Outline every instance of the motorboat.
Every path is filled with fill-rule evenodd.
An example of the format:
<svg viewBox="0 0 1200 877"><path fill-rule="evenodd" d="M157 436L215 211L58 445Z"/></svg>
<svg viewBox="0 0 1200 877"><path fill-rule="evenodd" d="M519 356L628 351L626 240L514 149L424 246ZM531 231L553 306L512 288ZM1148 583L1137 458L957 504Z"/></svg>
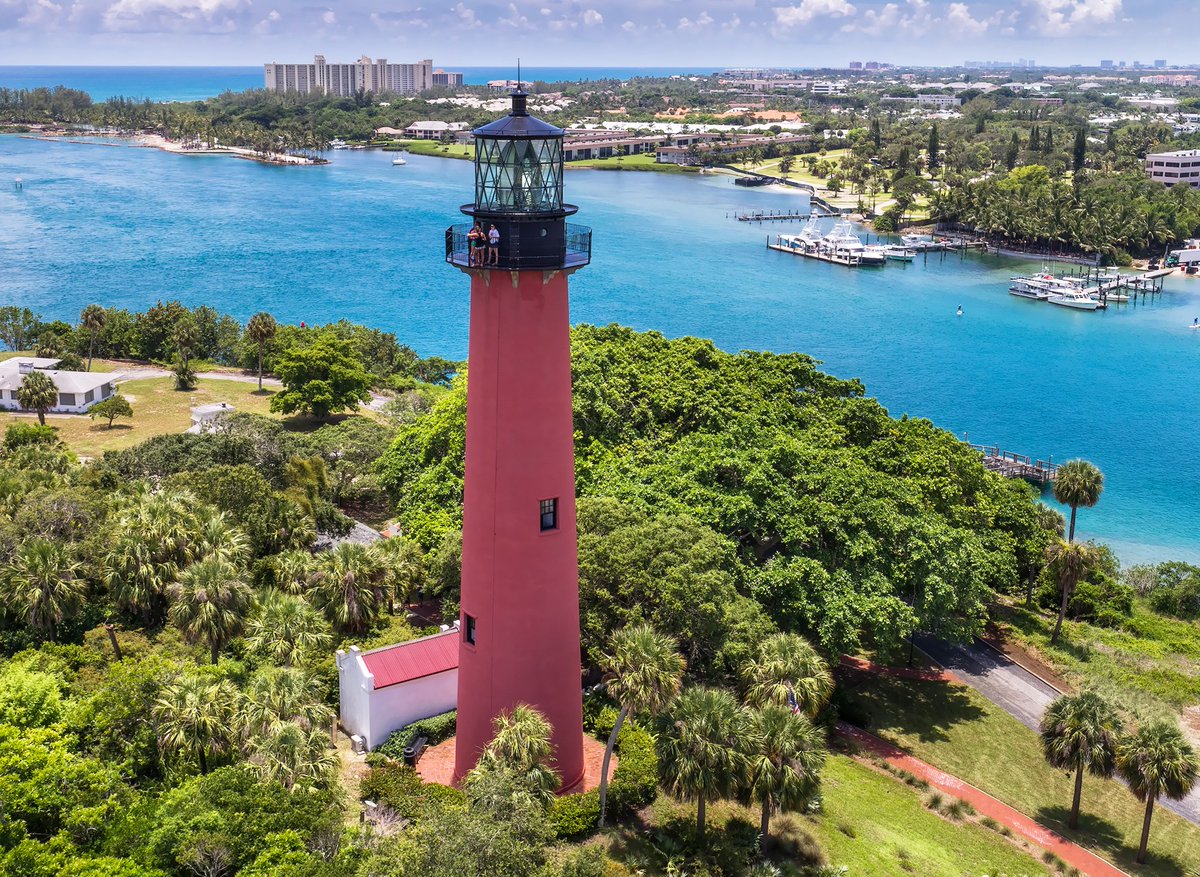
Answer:
<svg viewBox="0 0 1200 877"><path fill-rule="evenodd" d="M344 141L340 139L334 139L330 141L330 148L336 150L342 150L348 148L348 144Z"/></svg>
<svg viewBox="0 0 1200 877"><path fill-rule="evenodd" d="M1023 276L1010 278L1009 292L1013 295L1039 301L1047 300L1051 294L1045 283L1036 276L1029 277Z"/></svg>
<svg viewBox="0 0 1200 877"><path fill-rule="evenodd" d="M821 241L823 237L820 227L820 215L815 211L813 211L803 227L795 237L811 245L815 245Z"/></svg>
<svg viewBox="0 0 1200 877"><path fill-rule="evenodd" d="M905 246L891 245L884 247L885 257L890 260L904 262L912 262L914 258L913 250Z"/></svg>
<svg viewBox="0 0 1200 877"><path fill-rule="evenodd" d="M392 160L392 166L403 166L407 164L406 160L402 157L397 157Z"/></svg>
<svg viewBox="0 0 1200 877"><path fill-rule="evenodd" d="M847 219L837 223L831 231L820 240L821 246L835 255L847 258L863 264L883 264L886 260L886 255L883 247L875 246L868 248L854 231L851 223Z"/></svg>
<svg viewBox="0 0 1200 877"><path fill-rule="evenodd" d="M1048 295L1048 299L1050 303L1065 307L1082 310L1093 311L1099 307L1099 302L1092 298L1085 292L1081 290L1065 290Z"/></svg>

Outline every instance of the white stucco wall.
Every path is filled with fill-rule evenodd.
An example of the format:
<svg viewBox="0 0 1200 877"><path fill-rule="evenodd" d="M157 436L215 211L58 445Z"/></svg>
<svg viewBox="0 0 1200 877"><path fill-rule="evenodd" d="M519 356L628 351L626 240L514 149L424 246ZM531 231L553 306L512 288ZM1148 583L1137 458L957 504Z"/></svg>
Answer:
<svg viewBox="0 0 1200 877"><path fill-rule="evenodd" d="M357 646L352 646L348 652L338 651L337 662L339 673L340 715L341 723L348 733L362 735L369 750L381 745L392 731L416 721L456 708L458 672L457 668L376 690L372 674L368 671Z"/></svg>

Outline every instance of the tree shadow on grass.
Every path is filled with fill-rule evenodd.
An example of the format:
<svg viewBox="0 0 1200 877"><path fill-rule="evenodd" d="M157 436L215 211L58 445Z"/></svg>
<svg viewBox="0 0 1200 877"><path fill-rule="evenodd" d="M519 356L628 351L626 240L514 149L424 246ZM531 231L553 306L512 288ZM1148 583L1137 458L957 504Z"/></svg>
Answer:
<svg viewBox="0 0 1200 877"><path fill-rule="evenodd" d="M1038 823L1083 846L1100 851L1130 874L1160 877L1190 877L1191 872L1171 855L1155 855L1152 830L1147 865L1138 865L1136 861L1137 847L1126 844L1119 829L1112 822L1087 812L1085 799L1080 815L1079 828L1073 831L1067 827L1070 809L1067 805L1046 806L1039 808L1032 816Z"/></svg>
<svg viewBox="0 0 1200 877"><path fill-rule="evenodd" d="M106 423L93 423L89 428L89 432L105 434L112 432L119 432L132 430L135 425L128 423L114 423L111 427Z"/></svg>
<svg viewBox="0 0 1200 877"><path fill-rule="evenodd" d="M948 729L958 724L982 720L987 713L971 700L967 688L944 682L886 679L879 679L853 693L849 699L860 714L865 713L870 719L870 731L891 731L915 736L923 742L949 742Z"/></svg>

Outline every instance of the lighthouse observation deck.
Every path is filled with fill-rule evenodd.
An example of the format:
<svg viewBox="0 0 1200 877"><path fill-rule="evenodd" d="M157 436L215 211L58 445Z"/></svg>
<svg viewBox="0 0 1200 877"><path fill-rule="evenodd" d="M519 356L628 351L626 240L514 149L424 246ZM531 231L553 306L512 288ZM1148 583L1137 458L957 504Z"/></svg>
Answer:
<svg viewBox="0 0 1200 877"><path fill-rule="evenodd" d="M592 230L588 226L559 222L523 223L499 222L501 235L494 257L486 241L479 246L474 246L470 235L472 224L451 225L445 232L445 260L456 267L504 270L557 270L582 268L590 263ZM481 227L485 233L491 227L485 222Z"/></svg>

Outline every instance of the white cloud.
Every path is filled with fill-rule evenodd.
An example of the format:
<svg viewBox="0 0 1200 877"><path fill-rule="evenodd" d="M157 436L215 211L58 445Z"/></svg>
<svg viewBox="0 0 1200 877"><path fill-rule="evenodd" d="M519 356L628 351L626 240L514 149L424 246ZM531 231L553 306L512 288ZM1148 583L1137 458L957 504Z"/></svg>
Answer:
<svg viewBox="0 0 1200 877"><path fill-rule="evenodd" d="M103 25L107 30L137 32L161 32L174 31L208 33L227 33L235 31L251 10L250 0L117 0L103 13Z"/></svg>
<svg viewBox="0 0 1200 877"><path fill-rule="evenodd" d="M336 14L333 10L329 9L322 14L322 22L327 25L333 25L337 23L337 18Z"/></svg>
<svg viewBox="0 0 1200 877"><path fill-rule="evenodd" d="M582 15L582 19L585 26L592 27L602 25L604 20L602 14L595 9L589 8Z"/></svg>
<svg viewBox="0 0 1200 877"><path fill-rule="evenodd" d="M951 2L947 8L945 20L953 33L966 37L979 37L989 29L989 21L974 18L967 4L959 2Z"/></svg>
<svg viewBox="0 0 1200 877"><path fill-rule="evenodd" d="M824 17L839 18L851 16L857 12L856 7L845 0L802 0L799 6L773 7L775 27L781 30L786 30L809 23L815 19Z"/></svg>
<svg viewBox="0 0 1200 877"><path fill-rule="evenodd" d="M518 8L514 3L510 3L507 8L507 14L497 20L499 25L521 29L526 28L529 24L528 18L520 12Z"/></svg>
<svg viewBox="0 0 1200 877"><path fill-rule="evenodd" d="M449 10L454 14L458 21L458 26L468 29L473 29L481 27L482 23L473 9L466 7L464 3L460 2Z"/></svg>
<svg viewBox="0 0 1200 877"><path fill-rule="evenodd" d="M678 24L678 30L692 33L704 30L715 21L707 11L702 11L698 17L693 21L686 17L680 18Z"/></svg>
<svg viewBox="0 0 1200 877"><path fill-rule="evenodd" d="M1122 0L1032 0L1030 29L1044 36L1081 36L1110 31L1113 24L1120 20L1122 9Z"/></svg>

